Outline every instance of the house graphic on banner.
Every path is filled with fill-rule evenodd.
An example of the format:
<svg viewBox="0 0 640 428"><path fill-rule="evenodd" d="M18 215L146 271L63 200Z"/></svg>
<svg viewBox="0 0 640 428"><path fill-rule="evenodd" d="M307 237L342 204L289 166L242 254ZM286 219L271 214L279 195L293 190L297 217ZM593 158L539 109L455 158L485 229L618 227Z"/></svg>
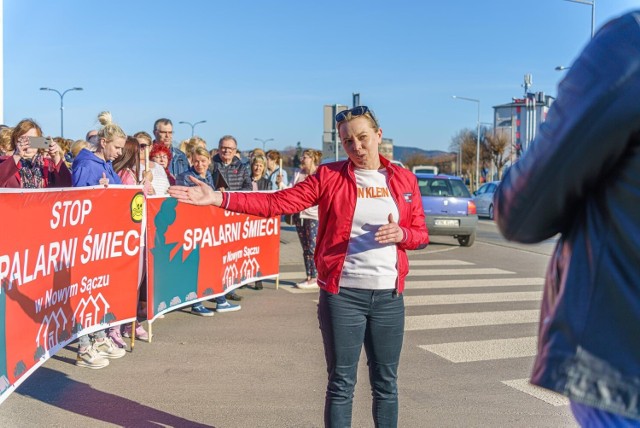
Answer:
<svg viewBox="0 0 640 428"><path fill-rule="evenodd" d="M226 265L224 270L222 282L225 289L237 283L237 279L239 278L239 273L235 263Z"/></svg>
<svg viewBox="0 0 640 428"><path fill-rule="evenodd" d="M62 331L66 330L67 323L67 319L62 308L59 309L44 317L41 324L36 340L36 345L48 351L53 348L58 344L58 340L61 336Z"/></svg>
<svg viewBox="0 0 640 428"><path fill-rule="evenodd" d="M240 274L242 278L252 278L258 275L260 266L258 262L255 258L251 257L242 262L240 270Z"/></svg>
<svg viewBox="0 0 640 428"><path fill-rule="evenodd" d="M81 299L74 313L74 319L85 328L101 323L101 321L108 312L110 306L101 293L94 296L92 295L86 298Z"/></svg>

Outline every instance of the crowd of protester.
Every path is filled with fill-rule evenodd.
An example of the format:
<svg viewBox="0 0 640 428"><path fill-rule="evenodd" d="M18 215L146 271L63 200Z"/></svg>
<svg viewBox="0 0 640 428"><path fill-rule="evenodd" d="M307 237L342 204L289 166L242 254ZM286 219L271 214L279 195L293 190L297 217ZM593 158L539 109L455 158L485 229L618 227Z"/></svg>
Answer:
<svg viewBox="0 0 640 428"><path fill-rule="evenodd" d="M145 195L167 195L170 185L193 185L192 177L210 185L213 189L225 191L272 191L290 187L287 174L282 165L282 157L277 150L264 151L258 148L250 152L248 162L242 161L236 139L229 134L221 137L216 148L208 152L206 140L196 136L180 142L176 148L173 143L173 123L167 118L158 119L153 126L153 136L143 130L128 135L113 119L110 112L101 112L98 116L99 128L88 131L84 139L74 140L48 136L44 138L46 148L32 147L38 137L45 137L41 128L34 119L23 119L13 127L0 125L0 188L48 188L122 185L142 185ZM138 310L138 318L133 329L132 324L108 328L79 338L76 365L87 368L100 369L109 365L109 360L124 357L127 344L122 338L134 335L138 340L149 341L149 335L141 323L146 315L146 274L141 265ZM307 278L296 286L300 288L317 288L313 258L317 228L317 212L312 208L297 216L295 225L302 244ZM241 306L228 301L239 301L243 298L234 291L212 299L217 304L214 311L199 303L192 305L191 313L202 316L213 316L214 312L231 312L240 310ZM314 173L320 161L321 152L306 149L302 155L300 171L296 171L292 185ZM260 291L263 287L262 281L257 281L253 288Z"/></svg>

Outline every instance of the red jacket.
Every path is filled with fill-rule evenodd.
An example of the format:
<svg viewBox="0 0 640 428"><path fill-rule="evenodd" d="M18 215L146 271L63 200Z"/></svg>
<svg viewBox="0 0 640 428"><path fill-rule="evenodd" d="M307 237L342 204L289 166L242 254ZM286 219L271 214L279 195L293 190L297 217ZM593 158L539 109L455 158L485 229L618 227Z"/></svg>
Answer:
<svg viewBox="0 0 640 428"><path fill-rule="evenodd" d="M43 160L43 188L54 187L71 187L72 181L70 172L64 161L64 157L56 166L48 157ZM21 188L22 186L19 171L21 167L19 163L17 165L12 155L0 158L0 188Z"/></svg>
<svg viewBox="0 0 640 428"><path fill-rule="evenodd" d="M353 165L349 160L322 165L318 168L315 174L291 188L273 193L227 192L223 193L223 208L233 211L268 217L295 213L318 204L319 218L316 252L314 257L318 273L318 283L321 288L335 295L339 290L339 282L348 248L356 202L357 191ZM398 279L395 287L399 293L403 292L405 279L408 273L408 261L406 250L425 248L429 241L421 199L415 175L409 171L394 165L384 158L380 157L381 162L388 172L388 185L392 196L398 208L400 217L398 223L404 233L403 241L397 244L397 261Z"/></svg>

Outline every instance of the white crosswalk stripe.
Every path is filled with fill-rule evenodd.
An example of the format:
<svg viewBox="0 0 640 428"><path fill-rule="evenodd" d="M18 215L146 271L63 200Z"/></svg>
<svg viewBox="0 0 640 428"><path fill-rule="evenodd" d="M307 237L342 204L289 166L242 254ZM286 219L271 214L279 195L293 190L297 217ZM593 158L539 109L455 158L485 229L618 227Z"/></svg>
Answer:
<svg viewBox="0 0 640 428"><path fill-rule="evenodd" d="M412 277L421 276L454 276L487 275L501 275L514 274L514 272L504 270L495 268L475 268L477 269L469 268L447 269L434 269L430 268L426 269L422 268L412 268L410 271Z"/></svg>
<svg viewBox="0 0 640 428"><path fill-rule="evenodd" d="M529 379L521 379L502 381L503 384L537 398L554 406L565 406L569 405L569 400L560 394L536 386L529 383Z"/></svg>
<svg viewBox="0 0 640 428"><path fill-rule="evenodd" d="M485 312L463 313L411 316L407 316L405 322L405 331L425 330L449 328L486 326L512 324L529 323L537 322L539 318L539 310L522 310L518 311L503 311Z"/></svg>
<svg viewBox="0 0 640 428"><path fill-rule="evenodd" d="M405 306L440 305L478 303L502 302L519 301L540 301L543 292L506 292L504 293L472 294L456 294L438 295L416 296L404 296Z"/></svg>
<svg viewBox="0 0 640 428"><path fill-rule="evenodd" d="M442 357L452 362L456 363L493 360L508 358L529 357L535 355L536 351L537 337L530 337L477 341L472 341L426 345L420 345L419 347Z"/></svg>
<svg viewBox="0 0 640 428"><path fill-rule="evenodd" d="M410 263L411 268L418 266L466 266L473 265L473 263L465 261L453 259L448 260L411 260Z"/></svg>
<svg viewBox="0 0 640 428"><path fill-rule="evenodd" d="M429 281L417 280L413 278L408 278L406 285L406 289L425 289L448 288L463 288L486 287L509 286L520 286L543 285L545 279L541 278L489 278L467 279L445 280L433 280Z"/></svg>

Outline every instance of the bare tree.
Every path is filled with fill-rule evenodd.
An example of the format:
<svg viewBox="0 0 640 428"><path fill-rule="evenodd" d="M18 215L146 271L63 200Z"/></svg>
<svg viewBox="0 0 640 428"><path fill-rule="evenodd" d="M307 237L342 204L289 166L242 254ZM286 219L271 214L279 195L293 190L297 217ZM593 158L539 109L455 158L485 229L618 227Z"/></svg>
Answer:
<svg viewBox="0 0 640 428"><path fill-rule="evenodd" d="M424 154L422 153L415 153L406 158L404 164L405 164L407 168L411 170L414 166L419 165L430 165L430 158Z"/></svg>
<svg viewBox="0 0 640 428"><path fill-rule="evenodd" d="M497 133L493 132L490 133L486 132L484 140L484 146L490 157L490 161L495 167L500 180L502 177L502 170L508 160L507 151L510 141L508 135L502 132Z"/></svg>
<svg viewBox="0 0 640 428"><path fill-rule="evenodd" d="M453 151L461 157L461 176L468 180L468 183L475 183L476 159L476 146L477 148L476 132L466 128L460 131L451 139L450 150Z"/></svg>

